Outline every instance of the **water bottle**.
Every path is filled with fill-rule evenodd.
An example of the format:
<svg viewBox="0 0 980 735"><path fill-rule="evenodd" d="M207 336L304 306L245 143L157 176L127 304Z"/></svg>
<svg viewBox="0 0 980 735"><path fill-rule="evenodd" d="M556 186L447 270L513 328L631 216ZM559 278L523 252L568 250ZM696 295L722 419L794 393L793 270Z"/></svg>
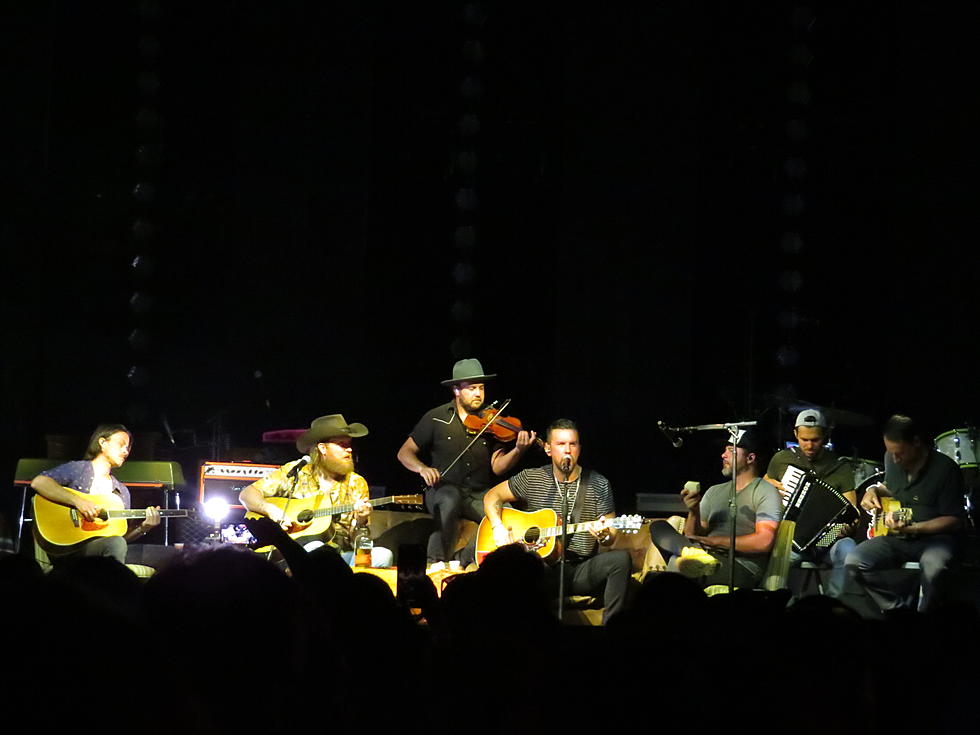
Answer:
<svg viewBox="0 0 980 735"><path fill-rule="evenodd" d="M367 526L361 526L355 531L354 544L354 567L370 567L372 558L373 542Z"/></svg>

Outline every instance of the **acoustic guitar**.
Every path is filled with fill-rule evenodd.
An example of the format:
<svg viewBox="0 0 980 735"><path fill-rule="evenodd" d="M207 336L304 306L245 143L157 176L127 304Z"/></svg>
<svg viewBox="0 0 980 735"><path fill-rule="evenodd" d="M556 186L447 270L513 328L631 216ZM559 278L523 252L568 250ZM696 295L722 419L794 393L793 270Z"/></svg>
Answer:
<svg viewBox="0 0 980 735"><path fill-rule="evenodd" d="M310 536L319 536L330 529L334 516L353 511L354 502L330 506L323 505L330 500L327 495L319 493L308 497L302 498L271 497L264 499L284 512L284 518L289 524L286 533L295 540ZM422 506L424 497L420 494L389 496L366 501L373 507L390 504ZM245 514L246 519L262 518L263 514L250 511ZM266 546L255 550L259 552L269 552L274 547Z"/></svg>
<svg viewBox="0 0 980 735"><path fill-rule="evenodd" d="M39 494L34 494L33 503L35 528L42 540L52 547L59 547L59 551L68 551L70 547L84 543L94 538L114 536L125 536L128 531L128 519L146 519L146 509L125 509L121 498L115 494L93 494L80 492L70 488L63 488L68 492L85 498L101 508L100 516L88 521L76 508L51 501ZM186 517L192 512L187 509L159 509L161 518Z"/></svg>
<svg viewBox="0 0 980 735"><path fill-rule="evenodd" d="M533 512L527 512L509 508L501 508L501 520L510 532L512 540L535 552L549 563L556 561L560 555L561 545L559 541L563 529L556 511L547 508ZM569 535L580 531L597 530L603 527L613 528L628 533L636 533L644 522L640 515L616 516L611 519L569 524L567 530ZM487 555L498 548L493 536L493 531L489 518L483 517L478 528L476 544L476 562L479 566Z"/></svg>
<svg viewBox="0 0 980 735"><path fill-rule="evenodd" d="M871 516L867 531L867 538L874 538L895 532L884 523L889 514L895 521L911 522L913 513L911 508L903 508L898 500L894 498L878 496L881 504L881 509L868 511Z"/></svg>

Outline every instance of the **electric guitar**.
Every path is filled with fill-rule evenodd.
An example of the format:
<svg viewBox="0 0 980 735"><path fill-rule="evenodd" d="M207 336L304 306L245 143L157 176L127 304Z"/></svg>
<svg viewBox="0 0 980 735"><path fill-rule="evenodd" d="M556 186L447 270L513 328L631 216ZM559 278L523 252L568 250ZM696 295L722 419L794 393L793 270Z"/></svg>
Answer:
<svg viewBox="0 0 980 735"><path fill-rule="evenodd" d="M884 523L886 518L890 513L894 521L903 521L907 523L911 521L913 513L911 508L903 508L898 500L894 498L878 496L881 506L880 510L873 509L869 511L871 518L867 531L867 539L882 536L895 532Z"/></svg>
<svg viewBox="0 0 980 735"><path fill-rule="evenodd" d="M354 502L330 506L323 505L330 500L328 496L321 493L303 498L272 497L264 499L284 512L284 520L290 524L286 531L289 536L295 540L310 536L317 536L329 530L332 524L333 516L349 512L354 509ZM390 504L422 506L424 497L420 494L389 496L366 501L373 507ZM245 514L246 519L262 518L263 514L250 511ZM255 550L259 552L271 551L273 546L266 546Z"/></svg>
<svg viewBox="0 0 980 735"><path fill-rule="evenodd" d="M93 494L80 492L69 488L63 488L69 492L82 497L100 507L101 511L98 517L88 521L75 507L53 502L38 493L32 499L35 527L40 537L50 547L57 547L59 551L66 552L71 547L99 537L125 536L128 531L128 519L146 519L146 509L125 509L121 498L115 494ZM159 509L161 518L186 517L192 512L188 509Z"/></svg>
<svg viewBox="0 0 980 735"><path fill-rule="evenodd" d="M554 509L547 508L533 512L527 512L509 508L501 508L501 520L508 529L514 542L522 544L526 548L535 552L549 563L558 559L561 549L559 538L564 530ZM638 515L616 516L611 519L569 524L566 529L569 535L581 531L596 530L604 527L616 529L628 533L636 533L642 525L643 519ZM487 555L497 548L489 518L485 517L481 520L477 533L476 548L476 564L481 564Z"/></svg>

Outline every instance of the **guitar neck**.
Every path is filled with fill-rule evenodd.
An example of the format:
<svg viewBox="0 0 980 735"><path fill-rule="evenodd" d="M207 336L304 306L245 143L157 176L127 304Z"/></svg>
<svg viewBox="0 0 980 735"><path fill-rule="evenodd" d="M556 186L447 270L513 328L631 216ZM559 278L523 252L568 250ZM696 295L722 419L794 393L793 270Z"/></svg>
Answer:
<svg viewBox="0 0 980 735"><path fill-rule="evenodd" d="M124 509L122 510L107 510L106 512L109 518L136 519L146 519L147 509ZM159 514L162 518L177 517L187 517L190 512L186 509L160 509Z"/></svg>
<svg viewBox="0 0 980 735"><path fill-rule="evenodd" d="M584 522L568 524L567 529L568 534L572 534L581 531L587 531L599 527L601 521L593 521L589 522ZM565 527L561 526L553 526L555 527L543 528L540 532L540 537L547 538L561 536Z"/></svg>
<svg viewBox="0 0 980 735"><path fill-rule="evenodd" d="M312 516L315 518L321 518L326 516L342 514L353 511L355 503L348 503L320 509L313 512ZM394 501L397 496L388 496L386 497L371 499L367 501L370 506L389 504Z"/></svg>

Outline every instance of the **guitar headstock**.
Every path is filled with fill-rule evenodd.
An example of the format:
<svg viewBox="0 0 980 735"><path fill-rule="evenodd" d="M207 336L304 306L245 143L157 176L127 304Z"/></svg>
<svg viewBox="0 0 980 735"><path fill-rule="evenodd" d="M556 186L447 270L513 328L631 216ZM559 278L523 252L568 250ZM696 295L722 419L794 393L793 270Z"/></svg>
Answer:
<svg viewBox="0 0 980 735"><path fill-rule="evenodd" d="M393 503L403 505L414 505L421 506L424 502L422 494L413 494L411 495L401 495L393 497Z"/></svg>
<svg viewBox="0 0 980 735"><path fill-rule="evenodd" d="M643 524L643 518L638 514L619 516L614 518L609 522L609 526L625 533L637 533Z"/></svg>

